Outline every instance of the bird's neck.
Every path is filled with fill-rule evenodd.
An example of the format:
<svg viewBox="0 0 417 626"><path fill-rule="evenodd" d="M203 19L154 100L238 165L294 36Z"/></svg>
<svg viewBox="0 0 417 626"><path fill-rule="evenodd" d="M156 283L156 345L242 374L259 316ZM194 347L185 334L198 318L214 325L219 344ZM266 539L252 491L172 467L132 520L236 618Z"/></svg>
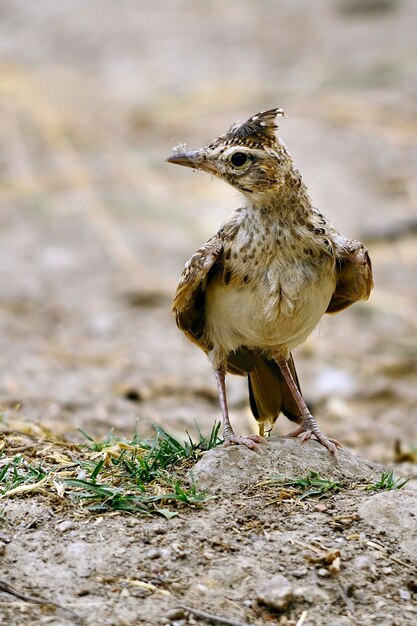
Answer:
<svg viewBox="0 0 417 626"><path fill-rule="evenodd" d="M311 215L313 210L311 201L306 187L298 170L292 165L289 169L282 184L271 189L271 193L265 194L253 194L247 196L247 203L248 209L253 210L261 215L288 225L291 223L305 223Z"/></svg>
<svg viewBox="0 0 417 626"><path fill-rule="evenodd" d="M300 217L305 219L312 213L312 203L306 186L302 179L301 174L292 163L285 177L284 185L278 189L273 198L273 208L287 219L290 219L292 214L295 218Z"/></svg>

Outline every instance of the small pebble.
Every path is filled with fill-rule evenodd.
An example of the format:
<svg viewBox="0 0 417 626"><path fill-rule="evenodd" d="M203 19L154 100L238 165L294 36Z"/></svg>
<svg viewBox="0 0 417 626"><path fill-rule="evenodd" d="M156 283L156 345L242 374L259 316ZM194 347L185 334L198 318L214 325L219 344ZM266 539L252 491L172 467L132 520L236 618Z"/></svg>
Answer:
<svg viewBox="0 0 417 626"><path fill-rule="evenodd" d="M262 605L263 604L276 611L284 611L289 605L293 599L293 587L291 582L283 575L276 575L269 579L267 585L258 590L257 595L257 602Z"/></svg>
<svg viewBox="0 0 417 626"><path fill-rule="evenodd" d="M369 569L370 565L370 562L367 556L357 556L354 560L353 564L356 570L364 570Z"/></svg>
<svg viewBox="0 0 417 626"><path fill-rule="evenodd" d="M213 560L216 556L215 553L208 550L205 550L202 555L205 559L209 560Z"/></svg>
<svg viewBox="0 0 417 626"><path fill-rule="evenodd" d="M130 594L127 588L126 588L122 589L122 590L120 594L120 597L125 598L126 598L130 596Z"/></svg>
<svg viewBox="0 0 417 626"><path fill-rule="evenodd" d="M388 566L386 566L382 568L382 573L386 575L391 574L393 570L392 571L392 567Z"/></svg>
<svg viewBox="0 0 417 626"><path fill-rule="evenodd" d="M171 609L166 612L165 617L166 619L170 620L181 619L185 617L185 613L184 609L180 607L176 607Z"/></svg>
<svg viewBox="0 0 417 626"><path fill-rule="evenodd" d="M128 518L125 523L128 528L133 528L138 525L136 518Z"/></svg>
<svg viewBox="0 0 417 626"><path fill-rule="evenodd" d="M352 625L352 621L347 617L343 616L338 616L340 617L335 617L332 623L332 626L350 626Z"/></svg>
<svg viewBox="0 0 417 626"><path fill-rule="evenodd" d="M297 578L301 578L307 575L308 571L306 567L302 567L304 568L297 569L292 571L291 573L293 577Z"/></svg>
<svg viewBox="0 0 417 626"><path fill-rule="evenodd" d="M64 521L57 525L57 527L56 527L58 531L63 533L74 528L74 522L71 520L64 520Z"/></svg>
<svg viewBox="0 0 417 626"><path fill-rule="evenodd" d="M316 585L310 585L306 586L302 586L294 588L294 598L301 599L311 604L318 604L329 601L329 595L325 590L321 589Z"/></svg>
<svg viewBox="0 0 417 626"><path fill-rule="evenodd" d="M195 591L200 595L207 595L209 591L208 587L202 584L196 584L194 588Z"/></svg>
<svg viewBox="0 0 417 626"><path fill-rule="evenodd" d="M161 556L161 552L160 549L156 548L151 548L146 552L145 557L149 559L155 559L160 557Z"/></svg>
<svg viewBox="0 0 417 626"><path fill-rule="evenodd" d="M379 580L376 584L376 592L381 595L386 596L386 581L384 580Z"/></svg>
<svg viewBox="0 0 417 626"><path fill-rule="evenodd" d="M318 576L325 578L330 576L330 572L325 568L319 568L317 571Z"/></svg>
<svg viewBox="0 0 417 626"><path fill-rule="evenodd" d="M164 534L166 531L166 527L162 525L155 525L151 530L155 535L162 534Z"/></svg>
<svg viewBox="0 0 417 626"><path fill-rule="evenodd" d="M164 567L160 562L156 561L154 562L152 562L149 566L149 568L153 574L159 575L160 574L164 571L165 568Z"/></svg>
<svg viewBox="0 0 417 626"><path fill-rule="evenodd" d="M411 599L411 595L409 591L401 588L399 591L400 598L403 600L409 601Z"/></svg>
<svg viewBox="0 0 417 626"><path fill-rule="evenodd" d="M362 589L355 589L353 592L353 596L356 600L360 601L364 601L367 597L367 592Z"/></svg>

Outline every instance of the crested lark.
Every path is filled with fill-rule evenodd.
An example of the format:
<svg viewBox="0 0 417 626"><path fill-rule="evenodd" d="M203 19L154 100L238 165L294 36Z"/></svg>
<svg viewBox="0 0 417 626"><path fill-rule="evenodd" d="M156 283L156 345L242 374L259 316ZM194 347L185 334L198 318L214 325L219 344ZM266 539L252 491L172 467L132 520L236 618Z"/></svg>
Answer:
<svg viewBox="0 0 417 626"><path fill-rule="evenodd" d="M187 337L207 353L214 369L222 413L225 445L240 444L259 450L259 444L266 441L263 436L271 428L281 411L300 426L288 435L308 440L312 435L334 455L341 444L321 432L303 399L290 350L306 340L323 315L340 311L357 301L367 299L373 286L371 263L366 249L361 243L341 236L321 213L312 206L306 187L284 144L277 136L277 118L283 115L282 108L259 112L244 123L236 123L227 132L201 149L187 152L176 148L168 162L204 171L223 179L242 193L246 203L230 216L215 235L186 262L173 304L177 324ZM250 406L259 426L259 435L239 436L235 434L229 419L225 383L225 372L248 376Z"/></svg>

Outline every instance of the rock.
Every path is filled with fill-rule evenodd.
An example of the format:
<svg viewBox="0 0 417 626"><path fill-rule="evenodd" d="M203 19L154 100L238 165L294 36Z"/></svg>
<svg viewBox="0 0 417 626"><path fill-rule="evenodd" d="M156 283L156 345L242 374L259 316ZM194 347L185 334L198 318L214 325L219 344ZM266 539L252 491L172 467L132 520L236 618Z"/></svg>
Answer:
<svg viewBox="0 0 417 626"><path fill-rule="evenodd" d="M359 514L364 521L377 531L385 531L395 537L406 556L413 560L417 560L417 492L405 489L403 490L385 491L372 496L360 505L358 510Z"/></svg>
<svg viewBox="0 0 417 626"><path fill-rule="evenodd" d="M256 453L243 446L232 446L228 448L216 448L206 452L193 469L193 475L201 489L226 494L240 493L246 485L252 485L278 474L289 477L305 476L312 470L318 472L322 477L345 483L361 482L378 479L384 468L365 459L355 456L345 449L340 449L337 460L317 441L310 440L302 444L300 440L281 437L273 437L268 440L268 447L262 447L263 453Z"/></svg>
<svg viewBox="0 0 417 626"><path fill-rule="evenodd" d="M278 611L282 611L286 609L293 599L293 588L291 583L284 575L276 575L269 579L266 583L264 582L262 587L258 590L256 598L258 603L266 606L271 609Z"/></svg>
<svg viewBox="0 0 417 626"><path fill-rule="evenodd" d="M299 586L294 589L294 598L299 599L311 604L319 604L323 602L329 601L329 596L327 592L316 585L310 585L306 586Z"/></svg>

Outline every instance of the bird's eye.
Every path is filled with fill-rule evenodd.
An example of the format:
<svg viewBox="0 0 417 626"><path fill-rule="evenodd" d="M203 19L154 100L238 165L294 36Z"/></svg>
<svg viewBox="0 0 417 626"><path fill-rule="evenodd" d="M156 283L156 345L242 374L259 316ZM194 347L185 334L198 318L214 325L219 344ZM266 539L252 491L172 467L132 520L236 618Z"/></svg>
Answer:
<svg viewBox="0 0 417 626"><path fill-rule="evenodd" d="M248 158L246 154L241 152L237 152L232 155L231 160L232 165L236 167L240 167L244 165L246 162Z"/></svg>

